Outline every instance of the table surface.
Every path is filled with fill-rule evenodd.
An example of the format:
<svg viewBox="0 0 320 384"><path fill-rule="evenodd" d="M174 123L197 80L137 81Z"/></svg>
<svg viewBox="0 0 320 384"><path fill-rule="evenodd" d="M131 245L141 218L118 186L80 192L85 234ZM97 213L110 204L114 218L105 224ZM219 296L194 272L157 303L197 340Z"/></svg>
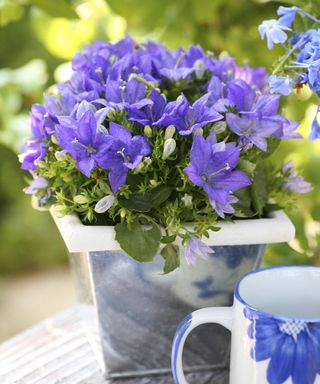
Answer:
<svg viewBox="0 0 320 384"><path fill-rule="evenodd" d="M0 345L0 384L7 384L135 384L173 384L171 375L127 379L106 380L101 370L96 357L84 331L83 313L81 311L81 306L74 306L56 315L51 317ZM224 369L213 372L203 372L188 374L187 378L190 384L228 384L228 373Z"/></svg>

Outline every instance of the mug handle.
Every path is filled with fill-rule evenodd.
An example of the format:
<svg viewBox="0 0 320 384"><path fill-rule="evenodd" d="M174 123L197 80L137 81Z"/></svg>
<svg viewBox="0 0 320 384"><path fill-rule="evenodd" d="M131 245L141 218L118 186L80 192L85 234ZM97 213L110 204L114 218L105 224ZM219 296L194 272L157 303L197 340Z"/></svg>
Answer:
<svg viewBox="0 0 320 384"><path fill-rule="evenodd" d="M191 331L202 324L211 323L216 323L221 325L232 331L233 315L233 307L214 307L210 308L206 308L195 311L184 318L178 327L174 338L171 357L173 377L176 384L188 384L184 375L182 361L183 348L186 340Z"/></svg>

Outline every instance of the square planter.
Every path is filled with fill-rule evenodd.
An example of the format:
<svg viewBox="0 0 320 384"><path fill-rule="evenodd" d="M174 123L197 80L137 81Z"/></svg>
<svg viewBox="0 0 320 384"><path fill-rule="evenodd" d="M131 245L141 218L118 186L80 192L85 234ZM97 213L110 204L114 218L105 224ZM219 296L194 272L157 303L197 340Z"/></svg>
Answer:
<svg viewBox="0 0 320 384"><path fill-rule="evenodd" d="M268 218L236 221L232 223L220 222L220 232L211 232L209 238L203 241L214 250L207 261L200 260L195 267L190 266L182 259L180 268L167 275L161 275L163 263L161 256L156 257L154 262L145 264L138 263L123 252L115 239L114 226L84 226L77 215L57 216L52 208L51 213L68 249L71 264L75 277L79 300L87 306L92 324L88 326L88 335L94 345L103 368L108 378L154 376L153 383L158 383L157 375L170 372L170 350L176 327L184 316L194 310L209 306L231 305L234 286L237 280L244 274L259 267L265 246L269 243L287 242L293 239L295 231L291 222L283 211L276 211ZM207 371L228 366L229 346L229 333L217 325L206 325L198 329L190 337L186 346L184 357L185 371ZM99 337L97 341L93 327L96 321L99 328Z"/></svg>

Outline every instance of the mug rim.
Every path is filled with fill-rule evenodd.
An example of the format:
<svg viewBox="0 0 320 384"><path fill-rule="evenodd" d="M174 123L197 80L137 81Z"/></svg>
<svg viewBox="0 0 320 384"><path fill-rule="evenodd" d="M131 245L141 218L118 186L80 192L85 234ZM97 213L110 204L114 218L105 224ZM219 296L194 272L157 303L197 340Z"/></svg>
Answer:
<svg viewBox="0 0 320 384"><path fill-rule="evenodd" d="M316 269L320 271L320 266L304 265L282 265L280 266L276 266L268 267L253 271L247 273L240 278L237 283L234 292L234 298L238 300L242 304L249 309L254 312L259 313L269 318L277 319L285 321L300 320L306 322L312 323L316 323L320 322L320 317L318 318L291 317L282 315L277 315L273 313L261 310L258 308L246 302L242 297L239 290L241 282L249 276L261 273L267 271L277 269L288 269L292 268L301 269Z"/></svg>

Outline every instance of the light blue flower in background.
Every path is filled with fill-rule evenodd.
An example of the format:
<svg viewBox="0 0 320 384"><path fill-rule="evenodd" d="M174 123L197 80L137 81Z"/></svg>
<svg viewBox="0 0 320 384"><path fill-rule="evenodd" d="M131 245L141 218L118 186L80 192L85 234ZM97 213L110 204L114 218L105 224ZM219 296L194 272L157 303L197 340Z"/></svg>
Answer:
<svg viewBox="0 0 320 384"><path fill-rule="evenodd" d="M316 114L312 123L312 127L310 136L309 137L310 140L314 140L320 138L320 125L318 121L319 106L316 113Z"/></svg>
<svg viewBox="0 0 320 384"><path fill-rule="evenodd" d="M271 75L269 78L269 84L272 93L276 93L287 96L292 92L293 88L293 80L291 77L287 76L279 76Z"/></svg>
<svg viewBox="0 0 320 384"><path fill-rule="evenodd" d="M269 19L271 20L266 20L261 23L259 27L259 32L263 40L266 36L267 41L268 49L272 49L274 44L280 44L284 43L287 39L287 35L285 31L290 31L290 28L288 28L282 25L275 19Z"/></svg>
<svg viewBox="0 0 320 384"><path fill-rule="evenodd" d="M300 8L296 7L288 7L280 6L277 11L277 13L280 17L281 16L279 20L279 24L285 27L290 28L291 28L293 22L294 22L297 12L300 11Z"/></svg>

